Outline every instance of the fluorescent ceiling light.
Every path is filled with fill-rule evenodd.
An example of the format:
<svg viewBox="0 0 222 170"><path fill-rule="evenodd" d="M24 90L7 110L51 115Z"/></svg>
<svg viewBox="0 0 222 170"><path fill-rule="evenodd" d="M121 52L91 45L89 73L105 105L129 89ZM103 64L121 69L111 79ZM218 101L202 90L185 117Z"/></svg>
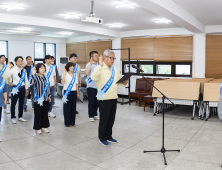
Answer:
<svg viewBox="0 0 222 170"><path fill-rule="evenodd" d="M42 33L40 32L27 31L13 30L6 30L2 29L1 31L0 29L0 33L13 34L24 34L35 35L39 35Z"/></svg>
<svg viewBox="0 0 222 170"><path fill-rule="evenodd" d="M119 3L115 6L116 8L125 7L132 8L132 9L136 7L137 6L139 6L135 3L131 2L128 0L119 0Z"/></svg>
<svg viewBox="0 0 222 170"><path fill-rule="evenodd" d="M124 25L123 24L115 23L111 24L108 24L109 27L116 27L120 28Z"/></svg>
<svg viewBox="0 0 222 170"><path fill-rule="evenodd" d="M159 18L154 20L156 21L154 22L159 23L164 23L168 24L168 23L172 22L172 21L165 18Z"/></svg>
<svg viewBox="0 0 222 170"><path fill-rule="evenodd" d="M72 32L60 32L61 35L72 35L74 33Z"/></svg>
<svg viewBox="0 0 222 170"><path fill-rule="evenodd" d="M20 9L21 10L26 9L24 7L20 5L21 4L17 2L15 3L10 5L8 4L9 5L5 4L0 5L1 7L7 9L7 11L9 11L15 9Z"/></svg>
<svg viewBox="0 0 222 170"><path fill-rule="evenodd" d="M76 14L72 13L70 14L62 14L65 19L72 18L80 18L82 16L80 14L74 13Z"/></svg>
<svg viewBox="0 0 222 170"><path fill-rule="evenodd" d="M18 28L18 30L23 31L31 31L33 29L26 27L20 27L22 28Z"/></svg>

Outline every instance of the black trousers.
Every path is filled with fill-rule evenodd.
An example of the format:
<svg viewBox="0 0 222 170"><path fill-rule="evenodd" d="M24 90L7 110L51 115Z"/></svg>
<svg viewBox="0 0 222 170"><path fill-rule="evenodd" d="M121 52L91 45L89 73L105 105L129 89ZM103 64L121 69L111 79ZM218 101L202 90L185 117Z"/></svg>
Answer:
<svg viewBox="0 0 222 170"><path fill-rule="evenodd" d="M0 107L0 123L1 121L2 111L2 107Z"/></svg>
<svg viewBox="0 0 222 170"><path fill-rule="evenodd" d="M64 103L63 106L64 122L65 125L68 126L73 125L71 126L75 125L76 112L76 108L77 92L75 91L70 91L70 92L67 98L68 99L67 103ZM65 94L66 89L64 92Z"/></svg>
<svg viewBox="0 0 222 170"><path fill-rule="evenodd" d="M19 90L18 94L13 95L12 93L11 96L11 116L12 120L14 118L16 118L15 113L15 107L18 99L19 99L19 103L18 112L19 112L18 116L19 118L23 116L23 107L25 95L26 92L25 87L21 87L23 88L19 88Z"/></svg>
<svg viewBox="0 0 222 170"><path fill-rule="evenodd" d="M94 118L92 117L97 116L97 107L98 109L97 99L96 94L97 96L97 89L93 88L87 88L88 100L88 112L89 118Z"/></svg>
<svg viewBox="0 0 222 170"><path fill-rule="evenodd" d="M116 112L117 106L117 99L112 99L110 100L104 100L99 102L100 119L99 126L99 137L100 141L104 141L107 140L112 139L112 128L114 124Z"/></svg>
<svg viewBox="0 0 222 170"><path fill-rule="evenodd" d="M40 130L42 128L48 128L50 126L48 117L49 101L43 101L43 106L41 106L38 104L36 103L38 102L34 102L34 125L33 129L36 130Z"/></svg>

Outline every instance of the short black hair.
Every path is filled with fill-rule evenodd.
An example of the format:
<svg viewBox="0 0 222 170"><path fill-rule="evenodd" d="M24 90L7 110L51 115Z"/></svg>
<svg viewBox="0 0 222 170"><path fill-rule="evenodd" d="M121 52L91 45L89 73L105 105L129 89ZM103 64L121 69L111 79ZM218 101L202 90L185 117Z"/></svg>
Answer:
<svg viewBox="0 0 222 170"><path fill-rule="evenodd" d="M46 55L45 57L45 61L47 59L51 59L51 55Z"/></svg>
<svg viewBox="0 0 222 170"><path fill-rule="evenodd" d="M70 53L69 60L73 57L77 57L78 56L74 53L72 53L71 55Z"/></svg>
<svg viewBox="0 0 222 170"><path fill-rule="evenodd" d="M36 64L35 68L36 66L36 73L39 73L39 70L43 65L46 71L46 67L43 63L39 63L37 64Z"/></svg>
<svg viewBox="0 0 222 170"><path fill-rule="evenodd" d="M96 53L97 54L99 53L96 51L91 51L89 54L89 55L91 59L92 55Z"/></svg>
<svg viewBox="0 0 222 170"><path fill-rule="evenodd" d="M16 63L18 59L21 58L23 61L23 57L21 56L17 56L14 60Z"/></svg>
<svg viewBox="0 0 222 170"><path fill-rule="evenodd" d="M53 58L54 59L53 55L52 57L51 55L51 60Z"/></svg>
<svg viewBox="0 0 222 170"><path fill-rule="evenodd" d="M75 66L75 64L71 62L68 62L65 67L65 68L67 71L68 72L69 71L69 67L73 66L74 68Z"/></svg>
<svg viewBox="0 0 222 170"><path fill-rule="evenodd" d="M26 59L27 60L29 58L33 59L32 58L31 56L27 56Z"/></svg>
<svg viewBox="0 0 222 170"><path fill-rule="evenodd" d="M0 58L5 57L6 59L5 55L0 55Z"/></svg>

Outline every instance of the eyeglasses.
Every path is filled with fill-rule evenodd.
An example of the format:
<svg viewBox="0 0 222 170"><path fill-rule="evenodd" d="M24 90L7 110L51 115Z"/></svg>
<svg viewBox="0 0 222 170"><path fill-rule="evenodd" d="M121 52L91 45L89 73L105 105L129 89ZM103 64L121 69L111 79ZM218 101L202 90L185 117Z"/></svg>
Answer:
<svg viewBox="0 0 222 170"><path fill-rule="evenodd" d="M111 59L109 60L114 60L115 62L116 58L105 56Z"/></svg>

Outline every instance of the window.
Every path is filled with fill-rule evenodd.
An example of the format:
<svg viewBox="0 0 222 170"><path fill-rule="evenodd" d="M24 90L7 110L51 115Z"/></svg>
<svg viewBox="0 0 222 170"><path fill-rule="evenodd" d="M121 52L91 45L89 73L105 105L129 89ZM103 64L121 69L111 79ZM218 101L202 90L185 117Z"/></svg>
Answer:
<svg viewBox="0 0 222 170"><path fill-rule="evenodd" d="M137 70L131 66L135 64L130 64L130 72L133 73L137 73ZM129 72L129 64L124 64L124 72Z"/></svg>
<svg viewBox="0 0 222 170"><path fill-rule="evenodd" d="M191 65L180 65L176 64L176 70L175 68L176 72L176 75L190 75L191 73L190 72L191 68L190 70Z"/></svg>
<svg viewBox="0 0 222 170"><path fill-rule="evenodd" d="M144 64L140 65L140 67L144 72L141 74L153 74L153 65L149 64Z"/></svg>
<svg viewBox="0 0 222 170"><path fill-rule="evenodd" d="M162 64L156 64L156 74L160 75L158 74L164 75L162 74L169 75L171 74L171 65L166 64L168 65Z"/></svg>
<svg viewBox="0 0 222 170"><path fill-rule="evenodd" d="M44 58L45 54L44 53L44 44L42 43L35 43L35 58Z"/></svg>
<svg viewBox="0 0 222 170"><path fill-rule="evenodd" d="M55 44L46 44L46 55L50 55L55 57Z"/></svg>
<svg viewBox="0 0 222 170"><path fill-rule="evenodd" d="M130 64L131 65L130 70L133 74L134 75L138 75L157 76L178 77L191 77L192 75L192 62L163 62L145 61L131 61ZM129 65L128 61L122 61L122 73L124 74L128 72L129 70L128 64ZM138 71L133 68L132 69L132 65L136 65L136 66L144 71L144 72L139 73Z"/></svg>
<svg viewBox="0 0 222 170"><path fill-rule="evenodd" d="M56 57L56 45L51 43L35 43L35 59L34 64L40 63L44 62L45 55L50 55L54 57L55 59Z"/></svg>
<svg viewBox="0 0 222 170"><path fill-rule="evenodd" d="M0 55L5 55L7 59L8 46L7 41L0 41Z"/></svg>

